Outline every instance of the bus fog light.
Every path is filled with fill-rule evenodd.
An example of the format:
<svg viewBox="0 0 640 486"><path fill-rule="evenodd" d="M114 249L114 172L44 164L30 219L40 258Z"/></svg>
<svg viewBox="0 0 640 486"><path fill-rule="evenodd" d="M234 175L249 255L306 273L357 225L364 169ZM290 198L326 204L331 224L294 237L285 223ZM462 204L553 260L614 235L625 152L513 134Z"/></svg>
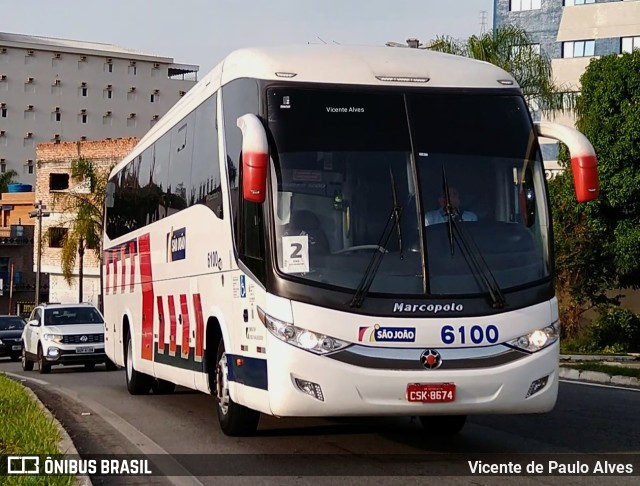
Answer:
<svg viewBox="0 0 640 486"><path fill-rule="evenodd" d="M324 401L324 397L320 385L315 383L297 378L294 378L295 383L299 390L306 394L307 394L319 400L320 401Z"/></svg>
<svg viewBox="0 0 640 486"><path fill-rule="evenodd" d="M533 330L532 332L509 341L505 343L509 346L533 353L545 348L557 341L559 336L559 322L557 321L542 329Z"/></svg>
<svg viewBox="0 0 640 486"><path fill-rule="evenodd" d="M548 382L549 377L548 375L544 377L536 380L532 382L530 386L526 395L526 399L533 395L537 393L541 390L546 386Z"/></svg>

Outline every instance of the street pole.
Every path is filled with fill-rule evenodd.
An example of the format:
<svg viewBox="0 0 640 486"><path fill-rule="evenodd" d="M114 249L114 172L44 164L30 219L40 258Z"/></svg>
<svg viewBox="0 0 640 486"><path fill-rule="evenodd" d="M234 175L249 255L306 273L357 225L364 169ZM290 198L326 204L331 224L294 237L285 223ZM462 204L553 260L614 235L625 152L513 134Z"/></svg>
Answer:
<svg viewBox="0 0 640 486"><path fill-rule="evenodd" d="M42 211L47 207L42 204L42 200L40 200L33 206L37 209L29 213L29 217L36 217L38 220L38 229L37 262L35 300L35 305L38 306L40 299L40 277L41 273L42 235L42 218L50 215L49 211Z"/></svg>

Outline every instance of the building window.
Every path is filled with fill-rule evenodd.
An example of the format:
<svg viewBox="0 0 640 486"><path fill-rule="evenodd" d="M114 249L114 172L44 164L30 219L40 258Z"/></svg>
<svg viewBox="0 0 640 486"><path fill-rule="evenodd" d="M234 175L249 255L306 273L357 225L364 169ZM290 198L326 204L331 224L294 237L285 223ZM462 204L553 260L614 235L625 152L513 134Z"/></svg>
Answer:
<svg viewBox="0 0 640 486"><path fill-rule="evenodd" d="M25 63L26 65L30 65L34 63L35 61L35 51L31 50L28 50L26 55L25 56Z"/></svg>
<svg viewBox="0 0 640 486"><path fill-rule="evenodd" d="M521 11L536 10L541 9L541 0L510 0L510 11Z"/></svg>
<svg viewBox="0 0 640 486"><path fill-rule="evenodd" d="M24 112L24 119L27 120L35 120L35 111L33 105L28 105Z"/></svg>
<svg viewBox="0 0 640 486"><path fill-rule="evenodd" d="M103 125L112 125L112 113L110 110L103 115Z"/></svg>
<svg viewBox="0 0 640 486"><path fill-rule="evenodd" d="M640 35L635 37L623 37L621 40L621 53L631 53L635 49L640 49Z"/></svg>
<svg viewBox="0 0 640 486"><path fill-rule="evenodd" d="M53 83L51 89L51 93L55 95L60 95L61 91L61 82L59 79L55 79Z"/></svg>
<svg viewBox="0 0 640 486"><path fill-rule="evenodd" d="M136 88L131 86L127 94L127 100L130 101L134 101L137 99Z"/></svg>
<svg viewBox="0 0 640 486"><path fill-rule="evenodd" d="M49 177L49 190L54 191L65 190L69 188L69 173L51 173Z"/></svg>
<svg viewBox="0 0 640 486"><path fill-rule="evenodd" d="M87 64L88 64L87 60L87 56L80 56L80 57L78 61L78 68L79 70L83 70L85 69Z"/></svg>
<svg viewBox="0 0 640 486"><path fill-rule="evenodd" d="M132 113L128 116L127 121L127 127L136 127L137 125L137 121L136 114L134 113Z"/></svg>
<svg viewBox="0 0 640 486"><path fill-rule="evenodd" d="M88 92L87 83L83 81L78 89L78 95L84 97L88 96Z"/></svg>
<svg viewBox="0 0 640 486"><path fill-rule="evenodd" d="M34 166L33 161L34 160L30 159L26 161L24 171L28 173L29 174L33 174L34 172Z"/></svg>
<svg viewBox="0 0 640 486"><path fill-rule="evenodd" d="M567 58L588 57L595 55L595 40L584 40L580 41L572 41L564 42L562 47L563 53L563 58Z"/></svg>
<svg viewBox="0 0 640 486"><path fill-rule="evenodd" d="M9 57L8 52L6 48L0 48L0 64L4 64L8 63L8 59Z"/></svg>
<svg viewBox="0 0 640 486"><path fill-rule="evenodd" d="M88 120L88 116L86 112L86 110L81 110L81 111L78 115L78 119L79 123L86 124Z"/></svg>
<svg viewBox="0 0 640 486"><path fill-rule="evenodd" d="M112 60L108 59L106 63L104 63L103 70L105 72L112 73L113 71L113 64Z"/></svg>
<svg viewBox="0 0 640 486"><path fill-rule="evenodd" d="M564 3L565 6L583 5L588 4L593 4L597 2L594 0L565 0Z"/></svg>
<svg viewBox="0 0 640 486"><path fill-rule="evenodd" d="M60 109L59 107L55 107L51 115L51 121L60 122L61 120L61 114Z"/></svg>
<svg viewBox="0 0 640 486"><path fill-rule="evenodd" d="M5 118L7 118L7 109L4 105L4 102L0 107L0 117Z"/></svg>
<svg viewBox="0 0 640 486"><path fill-rule="evenodd" d="M0 159L0 173L5 173L6 171L7 164L6 163L6 159Z"/></svg>
<svg viewBox="0 0 640 486"><path fill-rule="evenodd" d="M108 85L103 91L103 98L106 99L112 99L113 95L113 90L111 85Z"/></svg>
<svg viewBox="0 0 640 486"><path fill-rule="evenodd" d="M35 91L35 85L34 78L30 77L28 77L24 85L24 91L28 93L34 93Z"/></svg>
<svg viewBox="0 0 640 486"><path fill-rule="evenodd" d="M128 74L131 75L137 75L137 68L136 63L135 61L131 61L129 66L128 67Z"/></svg>
<svg viewBox="0 0 640 486"><path fill-rule="evenodd" d="M51 227L48 232L49 234L49 248L62 248L65 239L68 232L68 228L56 227Z"/></svg>
<svg viewBox="0 0 640 486"><path fill-rule="evenodd" d="M0 75L0 90L5 91L9 90L8 89L8 83L7 76L3 74L4 75Z"/></svg>

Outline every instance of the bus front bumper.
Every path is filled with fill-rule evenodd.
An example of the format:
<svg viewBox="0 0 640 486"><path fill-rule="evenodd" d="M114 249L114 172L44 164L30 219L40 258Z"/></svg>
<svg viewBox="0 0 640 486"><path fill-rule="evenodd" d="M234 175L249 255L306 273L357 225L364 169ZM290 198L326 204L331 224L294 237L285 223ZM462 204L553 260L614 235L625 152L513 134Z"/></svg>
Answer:
<svg viewBox="0 0 640 486"><path fill-rule="evenodd" d="M558 387L559 342L533 354L527 354L516 360L496 366L470 369L417 369L409 370L368 368L307 352L269 336L268 343L269 362L267 371L270 408L274 416L371 416L503 414L542 413L551 411L556 403ZM425 384L455 383L455 401L438 403L410 402L407 397L408 384ZM532 384L546 378L546 384L531 395Z"/></svg>

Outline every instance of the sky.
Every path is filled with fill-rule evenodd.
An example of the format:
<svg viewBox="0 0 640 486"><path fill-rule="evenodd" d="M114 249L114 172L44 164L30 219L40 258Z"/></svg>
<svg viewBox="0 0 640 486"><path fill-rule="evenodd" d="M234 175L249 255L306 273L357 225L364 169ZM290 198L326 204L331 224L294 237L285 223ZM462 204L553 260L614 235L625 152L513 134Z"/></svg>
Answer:
<svg viewBox="0 0 640 486"><path fill-rule="evenodd" d="M248 46L320 43L383 45L387 41L405 42L407 38L415 37L424 42L444 34L462 39L481 32L481 11L486 11L486 29L491 30L493 0L197 0L0 0L0 31L5 32L108 43L174 59L178 63L199 65L201 78L233 50Z"/></svg>

